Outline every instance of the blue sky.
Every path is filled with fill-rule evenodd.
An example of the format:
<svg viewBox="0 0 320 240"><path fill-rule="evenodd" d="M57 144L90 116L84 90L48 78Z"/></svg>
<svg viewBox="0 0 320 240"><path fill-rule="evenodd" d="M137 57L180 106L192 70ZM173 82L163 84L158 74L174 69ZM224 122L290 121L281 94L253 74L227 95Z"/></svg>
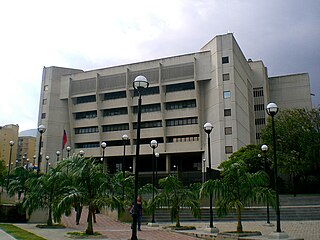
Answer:
<svg viewBox="0 0 320 240"><path fill-rule="evenodd" d="M312 0L196 0L119 0L115 1L95 0L86 1L82 0L55 1L35 0L14 0L0 2L0 25L1 29L0 50L1 85L0 104L0 126L8 124L19 124L20 131L37 127L39 100L43 66L58 66L87 70L142 61L199 51L201 47L216 35L232 32L246 57L255 60L262 60L268 69L269 76L308 72L310 76L313 105L318 107L320 99L320 1Z"/></svg>

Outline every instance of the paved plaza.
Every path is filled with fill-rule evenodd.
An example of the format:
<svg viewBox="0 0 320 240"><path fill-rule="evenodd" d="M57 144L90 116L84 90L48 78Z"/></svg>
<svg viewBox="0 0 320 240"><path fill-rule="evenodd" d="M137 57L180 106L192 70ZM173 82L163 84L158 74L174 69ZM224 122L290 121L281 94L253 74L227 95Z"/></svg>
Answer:
<svg viewBox="0 0 320 240"><path fill-rule="evenodd" d="M138 239L163 240L167 239L174 240L214 239L214 235L208 234L205 230L209 223L205 222L196 221L194 222L181 222L181 225L196 226L198 230L190 231L184 231L174 232L163 228L166 226L171 226L171 223L160 223L159 227L150 227L145 224L142 227L142 231L138 231ZM17 226L31 232L50 240L64 240L69 239L66 234L73 231L84 231L87 225L86 220L86 213L84 212L79 225L75 225L75 215L73 212L71 216L63 218L62 223L68 228L62 229L41 229L36 227L36 224L14 224ZM96 214L97 223L94 223L94 230L103 234L103 237L98 239L119 240L128 240L131 236L131 228L130 223L122 223L102 214ZM320 240L320 220L315 221L281 221L281 229L287 233L291 237L296 239L315 240ZM260 237L255 237L255 239L266 239L268 235L276 230L276 226L266 226L265 222L257 221L243 221L243 229L246 231L260 231L263 235ZM220 221L216 220L215 225L221 232L228 231L232 231L236 230L236 221ZM4 235L4 233L0 232L0 240L11 240L15 239Z"/></svg>

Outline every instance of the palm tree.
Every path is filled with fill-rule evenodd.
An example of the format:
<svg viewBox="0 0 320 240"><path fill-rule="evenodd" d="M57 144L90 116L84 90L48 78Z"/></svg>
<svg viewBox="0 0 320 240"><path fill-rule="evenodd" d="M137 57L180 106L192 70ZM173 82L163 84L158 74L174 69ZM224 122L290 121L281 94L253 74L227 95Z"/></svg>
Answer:
<svg viewBox="0 0 320 240"><path fill-rule="evenodd" d="M218 208L218 215L220 216L228 213L232 210L236 209L237 221L237 232L241 233L243 230L241 219L241 213L245 206L249 206L255 203L265 203L267 198L268 198L271 204L274 205L274 193L271 189L267 188L268 177L265 172L261 171L254 173L249 173L244 162L240 161L230 164L225 164L225 168L221 172L222 179L214 182L208 182L203 186L202 191L215 191L217 199L216 204Z"/></svg>
<svg viewBox="0 0 320 240"><path fill-rule="evenodd" d="M110 192L110 179L108 174L103 172L103 166L94 159L81 157L81 156L74 155L69 158L59 163L61 168L68 166L68 173L72 179L72 187L68 190L70 191L61 198L57 208L57 214L69 213L74 203L81 202L83 205L88 207L88 224L85 232L90 235L94 235L93 226L93 215L95 210L105 206L109 206L113 209L118 207L122 203L119 203L118 198Z"/></svg>
<svg viewBox="0 0 320 240"><path fill-rule="evenodd" d="M175 175L170 175L165 178L159 180L159 185L162 189L155 197L154 204L157 206L164 206L170 208L170 215L172 223L175 219L176 221L175 227L180 227L180 216L179 216L181 208L186 207L191 208L192 213L194 217L200 217L200 208L198 192L193 189L195 189L193 186L185 187L182 183Z"/></svg>
<svg viewBox="0 0 320 240"><path fill-rule="evenodd" d="M23 204L23 207L28 210L29 216L34 211L38 209L43 209L48 208L48 214L47 225L52 227L53 223L53 213L56 213L56 207L58 202L62 195L68 191L70 185L70 181L66 178L65 174L57 169L52 168L48 174L44 174L37 178L30 178L27 180L27 184L29 191ZM57 217L57 214L55 214L55 220L59 222L61 215Z"/></svg>

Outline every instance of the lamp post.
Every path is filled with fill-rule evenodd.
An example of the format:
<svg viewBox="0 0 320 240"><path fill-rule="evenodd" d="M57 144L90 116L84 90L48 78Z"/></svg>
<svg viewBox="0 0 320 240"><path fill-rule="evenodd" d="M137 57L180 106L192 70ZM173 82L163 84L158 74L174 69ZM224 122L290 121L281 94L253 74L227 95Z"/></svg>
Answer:
<svg viewBox="0 0 320 240"><path fill-rule="evenodd" d="M46 175L48 171L48 166L50 157L48 156L46 156Z"/></svg>
<svg viewBox="0 0 320 240"><path fill-rule="evenodd" d="M267 166L266 157L266 153L268 150L268 146L264 144L261 147L261 151L263 152L264 168L265 172L268 176L269 177L268 173L267 172ZM267 214L267 224L270 225L269 207L269 203L268 196L266 200Z"/></svg>
<svg viewBox="0 0 320 240"><path fill-rule="evenodd" d="M152 179L153 190L152 195L152 203L154 202L155 186L155 150L158 146L158 142L156 140L152 140L150 143L150 147L152 148L152 172L153 170ZM155 221L155 209L153 206L152 213L152 221L147 225L154 226L159 226Z"/></svg>
<svg viewBox="0 0 320 240"><path fill-rule="evenodd" d="M210 181L212 177L211 165L211 156L210 139L210 134L213 128L213 126L212 124L207 122L207 123L204 124L203 128L206 133L207 133L208 145L208 157L209 175L209 176ZM212 192L210 192L209 197L210 197L209 202L210 200L210 225L208 230L212 233L217 232L218 232L218 230L213 224L213 202L213 196Z"/></svg>
<svg viewBox="0 0 320 240"><path fill-rule="evenodd" d="M42 155L41 154L42 140L42 136L45 131L46 131L46 127L44 125L40 125L38 128L38 132L40 133L39 145L38 152L38 163L37 174L38 176L40 172L41 162Z"/></svg>
<svg viewBox="0 0 320 240"><path fill-rule="evenodd" d="M81 151L80 149L79 154L81 157L84 157L85 153L82 149Z"/></svg>
<svg viewBox="0 0 320 240"><path fill-rule="evenodd" d="M69 146L66 147L67 152L67 156L69 159L71 148L70 146Z"/></svg>
<svg viewBox="0 0 320 240"><path fill-rule="evenodd" d="M9 143L10 149L9 160L8 165L8 169L7 184L7 188L9 184L9 180L11 168L12 151L12 148L14 144L14 141L11 140Z"/></svg>
<svg viewBox="0 0 320 240"><path fill-rule="evenodd" d="M160 154L159 153L155 153L156 160L155 161L155 179L156 187L158 187L158 161Z"/></svg>
<svg viewBox="0 0 320 240"><path fill-rule="evenodd" d="M203 159L203 169L202 182L204 183L206 180L205 176L206 170L205 172L206 164L205 166L206 159Z"/></svg>
<svg viewBox="0 0 320 240"><path fill-rule="evenodd" d="M136 153L134 179L134 212L132 215L133 218L132 223L132 233L131 240L137 240L137 224L138 210L137 206L138 186L138 166L139 160L140 144L140 140L141 110L141 106L142 100L141 96L143 92L144 89L148 87L149 83L145 77L140 75L141 76L138 76L134 79L133 84L134 89L138 91L138 96L139 94L138 101L138 105L137 128L137 132L136 137L137 135L136 144Z"/></svg>
<svg viewBox="0 0 320 240"><path fill-rule="evenodd" d="M124 134L122 137L123 143L123 153L122 166L123 178L125 178L125 160L126 148L126 144L128 139L128 135Z"/></svg>
<svg viewBox="0 0 320 240"><path fill-rule="evenodd" d="M102 158L103 166L103 170L104 172L106 167L105 158L105 149L107 145L107 143L105 142L101 142L100 147L101 145L102 151Z"/></svg>
<svg viewBox="0 0 320 240"><path fill-rule="evenodd" d="M61 153L60 151L56 151L57 160L56 158L57 164L59 161L59 157Z"/></svg>
<svg viewBox="0 0 320 240"><path fill-rule="evenodd" d="M276 104L274 103L269 103L267 106L266 110L268 115L270 115L272 119L272 129L273 143L274 163L274 179L275 183L276 201L276 219L277 223L276 232L279 233L281 232L280 220L279 195L278 190L277 171L277 161L276 146L275 127L274 121L274 117L277 113L278 112L278 108Z"/></svg>

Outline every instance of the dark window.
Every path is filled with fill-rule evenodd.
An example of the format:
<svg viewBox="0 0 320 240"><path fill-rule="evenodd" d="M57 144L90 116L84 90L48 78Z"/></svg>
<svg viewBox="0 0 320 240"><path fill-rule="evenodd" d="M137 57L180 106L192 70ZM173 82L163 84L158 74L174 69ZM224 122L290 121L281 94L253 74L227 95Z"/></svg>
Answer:
<svg viewBox="0 0 320 240"><path fill-rule="evenodd" d="M75 114L75 118L76 120L85 119L89 119L96 118L97 116L97 111L93 110L95 111L93 111L79 112Z"/></svg>
<svg viewBox="0 0 320 240"><path fill-rule="evenodd" d="M125 115L129 113L128 112L127 107L121 107L123 108L119 108L107 109L103 110L103 115L104 117L107 116Z"/></svg>
<svg viewBox="0 0 320 240"><path fill-rule="evenodd" d="M225 146L225 153L228 154L234 153L233 152L233 147L231 146Z"/></svg>
<svg viewBox="0 0 320 240"><path fill-rule="evenodd" d="M225 127L225 135L231 135L232 133L232 127Z"/></svg>
<svg viewBox="0 0 320 240"><path fill-rule="evenodd" d="M98 142L88 142L84 143L77 143L75 144L75 148L96 148L100 147L100 143Z"/></svg>
<svg viewBox="0 0 320 240"><path fill-rule="evenodd" d="M106 93L104 95L104 100L109 100L113 99L126 98L126 91L120 91L116 92Z"/></svg>
<svg viewBox="0 0 320 240"><path fill-rule="evenodd" d="M231 109L224 109L224 116L231 116Z"/></svg>
<svg viewBox="0 0 320 240"><path fill-rule="evenodd" d="M182 101L170 102L166 103L166 110L182 109L185 108L195 108L196 106L196 100L184 100L186 101Z"/></svg>
<svg viewBox="0 0 320 240"><path fill-rule="evenodd" d="M166 92L174 92L179 91L190 90L195 89L195 85L194 82L186 82L188 83L184 83L168 85L166 87Z"/></svg>
<svg viewBox="0 0 320 240"><path fill-rule="evenodd" d="M230 63L229 62L229 57L222 57L222 64Z"/></svg>
<svg viewBox="0 0 320 240"><path fill-rule="evenodd" d="M255 125L265 125L265 119L263 118L257 118L259 119L255 119Z"/></svg>
<svg viewBox="0 0 320 240"><path fill-rule="evenodd" d="M223 81L227 81L230 80L230 74L228 73L226 74L221 75L223 76Z"/></svg>
<svg viewBox="0 0 320 240"><path fill-rule="evenodd" d="M76 99L76 104L87 103L92 102L96 102L96 95L92 95L88 96L78 97Z"/></svg>
<svg viewBox="0 0 320 240"><path fill-rule="evenodd" d="M93 126L91 127L87 127L77 128L73 129L75 130L75 134L82 134L95 133L99 132L98 128L97 126Z"/></svg>
<svg viewBox="0 0 320 240"><path fill-rule="evenodd" d="M161 106L158 102L157 104L153 104L143 105L141 107L141 111L142 113L153 112L161 111ZM138 106L134 106L133 109L133 113L137 113L138 111Z"/></svg>
<svg viewBox="0 0 320 240"><path fill-rule="evenodd" d="M264 104L256 104L258 105L254 105L254 111L261 111L265 109L264 106Z"/></svg>
<svg viewBox="0 0 320 240"><path fill-rule="evenodd" d="M198 124L198 118L196 117L190 117L192 118L188 118L172 119L166 120L166 126L174 126L189 125Z"/></svg>
<svg viewBox="0 0 320 240"><path fill-rule="evenodd" d="M41 119L45 119L46 117L46 113L42 113L41 115Z"/></svg>
<svg viewBox="0 0 320 240"><path fill-rule="evenodd" d="M122 124L106 125L103 126L103 132L118 131L127 130L129 129L129 125L128 123L124 123Z"/></svg>
<svg viewBox="0 0 320 240"><path fill-rule="evenodd" d="M144 128L153 128L162 127L162 121L160 120L156 121L149 121L141 122L140 128L141 126L142 130ZM133 128L136 129L137 129L137 123L133 123Z"/></svg>
<svg viewBox="0 0 320 240"><path fill-rule="evenodd" d="M156 87L148 87L150 88L143 89L142 94L143 95L150 95L159 94L159 88L158 86ZM138 96L138 94L139 96L138 91L135 90L134 92L134 96Z"/></svg>
<svg viewBox="0 0 320 240"><path fill-rule="evenodd" d="M199 141L199 135L187 135L185 136L175 136L167 137L167 141L168 143L177 142L184 142Z"/></svg>

